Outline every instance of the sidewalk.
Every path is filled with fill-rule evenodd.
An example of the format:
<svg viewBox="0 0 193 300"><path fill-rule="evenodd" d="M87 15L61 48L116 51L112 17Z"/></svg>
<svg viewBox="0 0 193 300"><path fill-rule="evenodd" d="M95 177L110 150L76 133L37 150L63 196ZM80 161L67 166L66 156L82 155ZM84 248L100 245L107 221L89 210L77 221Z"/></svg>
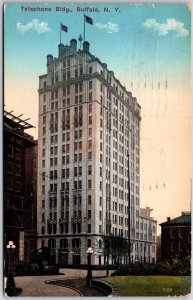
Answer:
<svg viewBox="0 0 193 300"><path fill-rule="evenodd" d="M51 285L44 283L48 280L52 280L60 279L64 278L63 275L59 275L55 276L56 275L52 276L34 276L16 277L14 278L16 287L20 287L23 291L19 297L28 296L32 297L35 296L40 296L38 297L47 296L52 296L50 297L59 296L68 296L66 297L81 296L78 292L74 290L69 288L52 285Z"/></svg>
<svg viewBox="0 0 193 300"><path fill-rule="evenodd" d="M72 289L62 286L56 285L46 284L46 281L59 280L78 278L85 278L87 273L87 270L72 269L60 269L60 273L62 273L62 275L33 276L29 276L15 277L15 285L23 290L23 291L19 297L28 296L40 296L38 297L47 296L54 297L61 296L65 297L64 296L70 297L79 296L80 298L80 294L76 291ZM106 271L92 271L93 277L102 277L106 276ZM112 272L111 270L110 273Z"/></svg>

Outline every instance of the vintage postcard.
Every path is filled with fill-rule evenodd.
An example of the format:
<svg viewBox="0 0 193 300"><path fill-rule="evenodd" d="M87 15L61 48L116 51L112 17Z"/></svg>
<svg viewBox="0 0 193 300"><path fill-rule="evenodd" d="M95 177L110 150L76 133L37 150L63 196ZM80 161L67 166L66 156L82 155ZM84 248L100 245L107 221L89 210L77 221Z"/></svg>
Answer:
<svg viewBox="0 0 193 300"><path fill-rule="evenodd" d="M4 143L4 200L3 243L4 295L11 296L167 296L189 295L191 291L191 273L190 269L191 249L191 54L191 6L189 2L169 3L120 3L35 2L4 2L3 46L4 50L4 119L3 123Z"/></svg>

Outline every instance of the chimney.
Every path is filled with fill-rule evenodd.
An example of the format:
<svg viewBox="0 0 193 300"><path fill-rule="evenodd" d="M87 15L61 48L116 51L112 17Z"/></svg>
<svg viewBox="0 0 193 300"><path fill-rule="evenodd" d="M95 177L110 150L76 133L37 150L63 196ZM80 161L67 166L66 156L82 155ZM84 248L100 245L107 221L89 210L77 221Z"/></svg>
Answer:
<svg viewBox="0 0 193 300"><path fill-rule="evenodd" d="M189 211L182 211L181 214L183 216L187 216L191 215Z"/></svg>
<svg viewBox="0 0 193 300"><path fill-rule="evenodd" d="M76 39L72 39L70 42L70 46L72 51L75 52L77 51L77 43Z"/></svg>
<svg viewBox="0 0 193 300"><path fill-rule="evenodd" d="M85 41L83 44L83 51L85 52L89 52L89 46L90 46L89 42Z"/></svg>
<svg viewBox="0 0 193 300"><path fill-rule="evenodd" d="M53 61L53 56L50 54L48 54L47 57L47 68Z"/></svg>
<svg viewBox="0 0 193 300"><path fill-rule="evenodd" d="M59 57L61 57L64 53L64 44L59 44L58 47L59 53Z"/></svg>
<svg viewBox="0 0 193 300"><path fill-rule="evenodd" d="M168 223L171 219L170 217L167 217L167 218Z"/></svg>

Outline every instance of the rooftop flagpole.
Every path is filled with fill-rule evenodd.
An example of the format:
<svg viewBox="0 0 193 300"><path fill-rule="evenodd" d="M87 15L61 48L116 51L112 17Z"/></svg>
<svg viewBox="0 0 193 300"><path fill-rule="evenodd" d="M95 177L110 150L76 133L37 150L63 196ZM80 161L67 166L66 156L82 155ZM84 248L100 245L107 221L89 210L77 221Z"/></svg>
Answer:
<svg viewBox="0 0 193 300"><path fill-rule="evenodd" d="M85 43L85 24L86 22L91 25L93 25L93 19L84 14L84 29L83 40Z"/></svg>
<svg viewBox="0 0 193 300"><path fill-rule="evenodd" d="M84 15L84 25L83 36L83 40L85 43L85 13Z"/></svg>
<svg viewBox="0 0 193 300"><path fill-rule="evenodd" d="M61 43L61 27L62 23L60 21L60 45Z"/></svg>

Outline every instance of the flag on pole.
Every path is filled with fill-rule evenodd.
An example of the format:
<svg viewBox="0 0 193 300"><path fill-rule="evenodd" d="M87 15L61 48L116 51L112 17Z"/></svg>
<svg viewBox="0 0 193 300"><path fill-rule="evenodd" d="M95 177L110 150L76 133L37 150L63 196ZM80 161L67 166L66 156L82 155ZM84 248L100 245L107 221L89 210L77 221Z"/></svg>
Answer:
<svg viewBox="0 0 193 300"><path fill-rule="evenodd" d="M69 31L68 30L68 27L64 25L61 23L61 30L65 32Z"/></svg>
<svg viewBox="0 0 193 300"><path fill-rule="evenodd" d="M93 19L85 15L85 21L91 25L93 25Z"/></svg>

